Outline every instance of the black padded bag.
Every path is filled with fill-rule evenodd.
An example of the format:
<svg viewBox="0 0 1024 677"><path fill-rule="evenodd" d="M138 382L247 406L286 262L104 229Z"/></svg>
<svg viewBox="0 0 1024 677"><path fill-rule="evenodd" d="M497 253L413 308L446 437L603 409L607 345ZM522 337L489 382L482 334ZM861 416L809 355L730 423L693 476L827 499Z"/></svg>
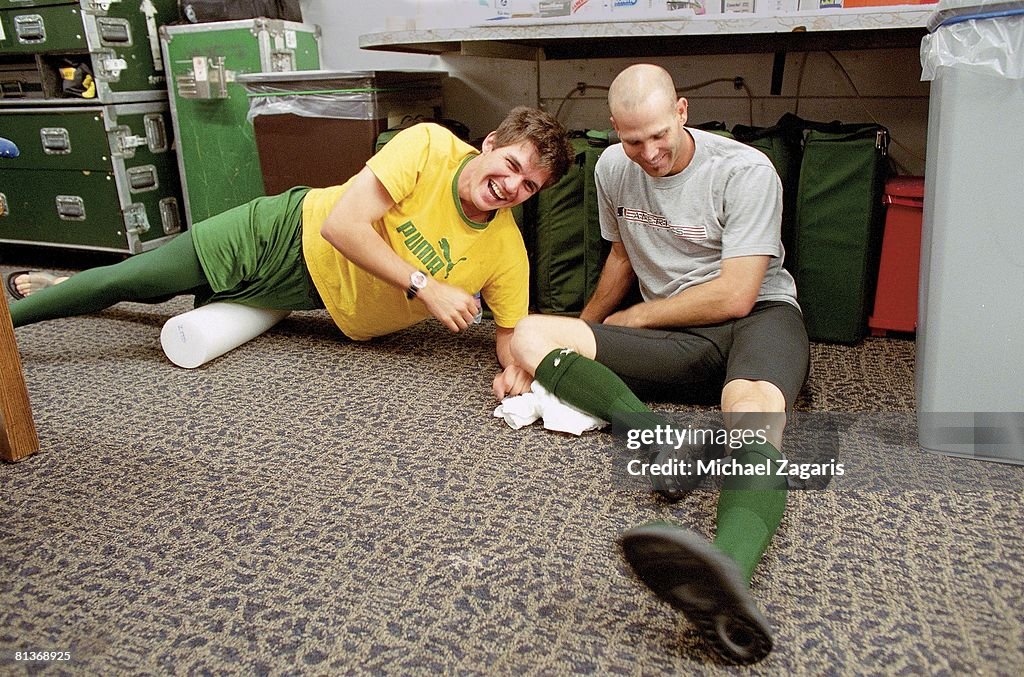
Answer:
<svg viewBox="0 0 1024 677"><path fill-rule="evenodd" d="M299 0L226 0L217 2L210 0L178 0L179 11L182 21L189 23L199 23L247 19L261 17L298 22L303 21Z"/></svg>

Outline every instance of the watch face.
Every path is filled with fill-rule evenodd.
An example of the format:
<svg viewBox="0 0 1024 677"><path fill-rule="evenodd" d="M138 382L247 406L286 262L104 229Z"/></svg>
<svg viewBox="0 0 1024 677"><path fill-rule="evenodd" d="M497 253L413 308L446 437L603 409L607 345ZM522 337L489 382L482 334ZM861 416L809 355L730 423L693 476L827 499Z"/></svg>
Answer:
<svg viewBox="0 0 1024 677"><path fill-rule="evenodd" d="M413 273L410 278L412 286L418 289L421 289L425 287L427 283L427 278L426 274L420 271L416 271L418 272Z"/></svg>

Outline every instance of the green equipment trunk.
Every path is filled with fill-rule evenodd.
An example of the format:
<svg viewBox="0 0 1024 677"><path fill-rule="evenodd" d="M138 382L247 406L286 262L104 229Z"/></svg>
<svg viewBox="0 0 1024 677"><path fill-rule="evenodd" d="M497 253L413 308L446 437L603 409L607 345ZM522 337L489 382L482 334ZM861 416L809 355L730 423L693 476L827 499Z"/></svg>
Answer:
<svg viewBox="0 0 1024 677"><path fill-rule="evenodd" d="M95 84L94 94L83 102L112 103L165 99L166 81L158 31L159 25L178 19L177 1L173 0L134 0L130 2L106 2L99 0L0 0L0 101L5 107L59 98L74 100L76 95L66 92L60 69L70 65L81 65L90 72Z"/></svg>
<svg viewBox="0 0 1024 677"><path fill-rule="evenodd" d="M175 132L187 223L191 225L263 195L264 187L253 127L248 119L249 105L246 89L234 80L241 74L319 69L319 29L313 25L258 18L245 20L186 25L163 26L160 30L164 60L168 69L171 111Z"/></svg>
<svg viewBox="0 0 1024 677"><path fill-rule="evenodd" d="M182 230L184 217L180 204L180 186L173 152L168 105L162 101L87 107L35 107L3 111L3 135L19 146L20 156L0 160L0 241L132 253L154 248Z"/></svg>

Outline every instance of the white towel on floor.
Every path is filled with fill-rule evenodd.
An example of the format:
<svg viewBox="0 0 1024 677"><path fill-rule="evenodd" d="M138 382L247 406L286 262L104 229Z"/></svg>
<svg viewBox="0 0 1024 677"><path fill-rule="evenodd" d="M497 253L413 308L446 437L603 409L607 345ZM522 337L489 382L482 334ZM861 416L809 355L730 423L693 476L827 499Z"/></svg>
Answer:
<svg viewBox="0 0 1024 677"><path fill-rule="evenodd" d="M550 393L535 380L531 386L531 392L504 399L494 411L494 417L503 418L512 429L518 429L530 424L542 418L545 429L579 435L586 431L598 429L607 425L606 421L588 414L566 403L556 396Z"/></svg>

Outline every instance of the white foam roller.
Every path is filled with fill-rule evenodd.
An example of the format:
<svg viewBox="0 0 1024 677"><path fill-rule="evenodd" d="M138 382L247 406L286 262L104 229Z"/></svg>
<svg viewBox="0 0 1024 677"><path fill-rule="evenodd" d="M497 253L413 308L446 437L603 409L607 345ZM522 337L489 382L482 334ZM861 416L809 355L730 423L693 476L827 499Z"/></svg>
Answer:
<svg viewBox="0 0 1024 677"><path fill-rule="evenodd" d="M288 315L289 311L256 308L230 302L215 302L192 310L172 318L165 323L161 332L161 344L167 358L176 365L185 368L195 368L247 342L268 330Z"/></svg>

